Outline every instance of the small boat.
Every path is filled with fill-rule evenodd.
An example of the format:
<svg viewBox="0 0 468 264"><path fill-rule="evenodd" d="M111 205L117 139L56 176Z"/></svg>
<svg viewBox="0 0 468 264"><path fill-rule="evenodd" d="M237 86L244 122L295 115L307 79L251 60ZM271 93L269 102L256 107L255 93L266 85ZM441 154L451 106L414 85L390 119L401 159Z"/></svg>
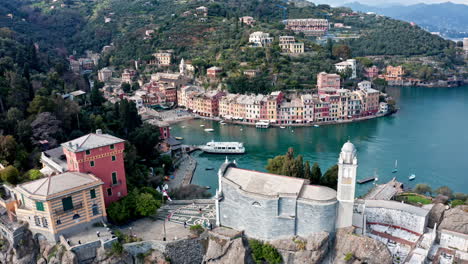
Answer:
<svg viewBox="0 0 468 264"><path fill-rule="evenodd" d="M416 175L415 174L411 174L408 179L410 180L410 181L415 179L416 177Z"/></svg>
<svg viewBox="0 0 468 264"><path fill-rule="evenodd" d="M187 126L181 126L181 128L185 128Z"/></svg>
<svg viewBox="0 0 468 264"><path fill-rule="evenodd" d="M316 128L320 126L316 124L313 126L316 127Z"/></svg>
<svg viewBox="0 0 468 264"><path fill-rule="evenodd" d="M206 186L203 188L207 189L211 189L211 187L210 186Z"/></svg>
<svg viewBox="0 0 468 264"><path fill-rule="evenodd" d="M392 169L392 173L396 173L398 171L397 166L397 160L395 160L395 165L393 171Z"/></svg>
<svg viewBox="0 0 468 264"><path fill-rule="evenodd" d="M175 139L179 140L183 140L185 138L181 137L175 137Z"/></svg>
<svg viewBox="0 0 468 264"><path fill-rule="evenodd" d="M268 123L270 122L264 121L260 121L255 123L256 128L268 128L270 124Z"/></svg>
<svg viewBox="0 0 468 264"><path fill-rule="evenodd" d="M203 130L206 132L212 132L215 130L212 128L207 128Z"/></svg>
<svg viewBox="0 0 468 264"><path fill-rule="evenodd" d="M243 128L240 128L240 131L243 131Z"/></svg>
<svg viewBox="0 0 468 264"><path fill-rule="evenodd" d="M294 130L291 130L292 133L294 133Z"/></svg>
<svg viewBox="0 0 468 264"><path fill-rule="evenodd" d="M172 130L172 127L169 127L170 130Z"/></svg>
<svg viewBox="0 0 468 264"><path fill-rule="evenodd" d="M206 125L201 124L203 125L200 125L200 127L204 127Z"/></svg>
<svg viewBox="0 0 468 264"><path fill-rule="evenodd" d="M287 127L281 126L280 127L281 129L285 129Z"/></svg>
<svg viewBox="0 0 468 264"><path fill-rule="evenodd" d="M214 170L214 168L212 167L209 167L205 168L205 170Z"/></svg>

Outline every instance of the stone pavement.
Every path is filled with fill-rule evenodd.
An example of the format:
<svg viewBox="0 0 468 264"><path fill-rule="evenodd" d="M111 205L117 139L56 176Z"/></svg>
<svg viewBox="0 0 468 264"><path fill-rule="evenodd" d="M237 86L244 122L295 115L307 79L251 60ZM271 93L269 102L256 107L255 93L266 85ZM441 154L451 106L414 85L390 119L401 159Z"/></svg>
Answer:
<svg viewBox="0 0 468 264"><path fill-rule="evenodd" d="M181 205L172 205L168 204L161 208L158 212L158 219L167 218L170 222L177 223L183 225L185 221L188 226L199 224L206 228L208 227L208 223L214 224L216 220L216 211L214 203L209 203L199 204L191 203L193 204Z"/></svg>
<svg viewBox="0 0 468 264"><path fill-rule="evenodd" d="M169 203L160 208L155 218L145 218L135 221L128 225L118 229L122 232L129 235L133 235L144 240L163 240L165 227L167 241L176 240L189 237L190 233L189 226L199 224L207 228L208 222L215 223L215 208L214 201L209 201L211 202L195 203L196 204L190 202L174 204ZM187 221L187 226L182 225Z"/></svg>

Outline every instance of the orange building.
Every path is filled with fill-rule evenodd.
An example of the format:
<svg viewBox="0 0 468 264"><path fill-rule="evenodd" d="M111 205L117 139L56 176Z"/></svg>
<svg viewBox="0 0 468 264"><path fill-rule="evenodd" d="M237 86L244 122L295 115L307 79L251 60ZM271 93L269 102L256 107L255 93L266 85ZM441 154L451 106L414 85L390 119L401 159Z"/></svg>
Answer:
<svg viewBox="0 0 468 264"><path fill-rule="evenodd" d="M404 70L402 66L398 66L394 67L390 65L386 68L385 80L388 81L399 81L403 80L403 75L405 74Z"/></svg>

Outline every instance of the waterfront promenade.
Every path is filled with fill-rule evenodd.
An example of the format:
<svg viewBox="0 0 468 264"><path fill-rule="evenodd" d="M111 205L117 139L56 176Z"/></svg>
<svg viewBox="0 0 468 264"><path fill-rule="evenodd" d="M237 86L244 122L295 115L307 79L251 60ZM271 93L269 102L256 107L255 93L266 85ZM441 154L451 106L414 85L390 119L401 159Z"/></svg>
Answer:
<svg viewBox="0 0 468 264"><path fill-rule="evenodd" d="M184 154L184 155L175 165L176 168L174 172L174 178L167 182L168 186L169 186L169 190L173 190L182 186L185 185L191 184L192 179L197 165L197 161L190 156L190 154Z"/></svg>
<svg viewBox="0 0 468 264"><path fill-rule="evenodd" d="M249 122L238 120L226 119L219 117L209 117L198 115L189 111L184 110L180 109L175 109L167 111L161 111L149 110L145 112L145 114L152 115L165 122L172 124L192 119L202 119L216 121L222 121L227 124L247 125L251 126L255 126L255 122ZM326 125L343 124L368 120L385 116L392 114L390 113L376 113L378 114L344 120L324 121L305 123L298 123L294 122L287 124L274 123L270 123L270 126L274 126L279 127L279 126L298 127L308 127L318 125L322 126Z"/></svg>

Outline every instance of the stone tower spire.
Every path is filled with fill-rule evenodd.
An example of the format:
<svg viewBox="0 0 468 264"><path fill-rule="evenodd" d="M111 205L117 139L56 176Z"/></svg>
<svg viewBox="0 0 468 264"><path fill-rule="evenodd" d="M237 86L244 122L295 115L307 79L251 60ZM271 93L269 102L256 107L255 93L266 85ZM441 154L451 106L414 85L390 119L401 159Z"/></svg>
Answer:
<svg viewBox="0 0 468 264"><path fill-rule="evenodd" d="M349 140L343 145L338 161L338 183L337 190L338 210L337 215L336 228L340 228L347 227L352 225L352 220L353 210L355 195L355 187L358 163L357 160L356 149L354 145Z"/></svg>
<svg viewBox="0 0 468 264"><path fill-rule="evenodd" d="M180 63L179 66L179 73L183 75L185 75L186 71L186 65L184 59L182 58Z"/></svg>

